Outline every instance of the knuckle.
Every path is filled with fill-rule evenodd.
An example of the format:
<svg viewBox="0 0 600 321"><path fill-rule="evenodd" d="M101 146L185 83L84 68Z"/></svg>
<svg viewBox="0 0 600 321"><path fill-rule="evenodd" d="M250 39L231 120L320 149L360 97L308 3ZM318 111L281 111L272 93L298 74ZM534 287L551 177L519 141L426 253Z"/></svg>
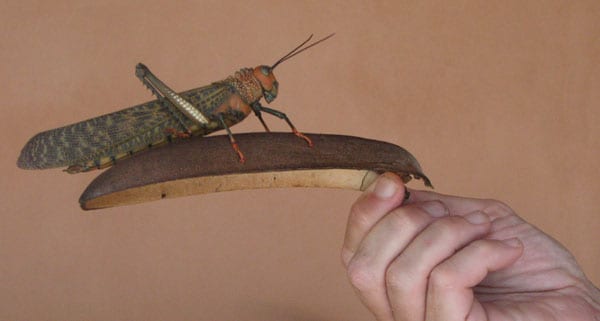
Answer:
<svg viewBox="0 0 600 321"><path fill-rule="evenodd" d="M351 206L349 218L349 225L360 227L370 227L371 219L370 220L372 210L368 204L362 199L359 199Z"/></svg>
<svg viewBox="0 0 600 321"><path fill-rule="evenodd" d="M347 274L351 284L360 291L367 291L377 286L378 282L378 278L376 273L373 269L369 268L366 264L358 262L351 262L348 267Z"/></svg>
<svg viewBox="0 0 600 321"><path fill-rule="evenodd" d="M495 242L490 240L482 239L474 241L468 245L472 250L474 256L486 256L490 253L492 253L495 249Z"/></svg>
<svg viewBox="0 0 600 321"><path fill-rule="evenodd" d="M431 272L429 278L429 286L435 288L447 288L451 287L456 279L454 271L450 268L448 264L443 264L435 267Z"/></svg>
<svg viewBox="0 0 600 321"><path fill-rule="evenodd" d="M396 290L401 289L405 289L412 283L408 275L403 269L398 267L390 266L386 271L386 277L385 279L387 288L392 288Z"/></svg>
<svg viewBox="0 0 600 321"><path fill-rule="evenodd" d="M440 219L436 221L431 224L431 229L433 229L433 235L437 235L441 238L446 239L454 239L459 237L461 233L461 227L465 225L466 221L464 218L456 216L451 216Z"/></svg>
<svg viewBox="0 0 600 321"><path fill-rule="evenodd" d="M501 216L507 216L513 214L514 212L510 206L509 206L505 203L501 201L493 199L487 199L485 200L484 201L484 207L483 211L487 213L494 214Z"/></svg>
<svg viewBox="0 0 600 321"><path fill-rule="evenodd" d="M423 284L424 280L426 280L428 273L423 269L421 265L404 256L398 256L388 267L385 272L385 283L387 288L394 291L396 294L405 295L411 295L417 292Z"/></svg>
<svg viewBox="0 0 600 321"><path fill-rule="evenodd" d="M396 209L389 213L389 220L386 221L392 225L394 230L413 230L420 229L424 225L431 221L428 215L421 210L415 207L400 207Z"/></svg>

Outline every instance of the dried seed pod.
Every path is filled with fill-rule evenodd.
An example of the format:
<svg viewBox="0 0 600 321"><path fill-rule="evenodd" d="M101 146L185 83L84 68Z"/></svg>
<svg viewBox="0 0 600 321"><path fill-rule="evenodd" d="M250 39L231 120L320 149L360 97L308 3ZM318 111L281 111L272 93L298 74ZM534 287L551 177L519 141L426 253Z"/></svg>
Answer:
<svg viewBox="0 0 600 321"><path fill-rule="evenodd" d="M317 134L306 134L314 143L314 148L306 148L306 144L291 133L248 133L235 135L237 142L245 151L247 159L245 163L241 163L233 156L227 135L207 137L194 137L123 160L100 175L87 187L80 199L82 209L95 209L132 204L168 198L223 191L246 189L288 187L321 187L363 190L382 172L393 172L401 176L405 183L413 178L422 179L426 185L432 187L430 180L424 174L417 160L407 151L401 147L385 142L349 136Z"/></svg>

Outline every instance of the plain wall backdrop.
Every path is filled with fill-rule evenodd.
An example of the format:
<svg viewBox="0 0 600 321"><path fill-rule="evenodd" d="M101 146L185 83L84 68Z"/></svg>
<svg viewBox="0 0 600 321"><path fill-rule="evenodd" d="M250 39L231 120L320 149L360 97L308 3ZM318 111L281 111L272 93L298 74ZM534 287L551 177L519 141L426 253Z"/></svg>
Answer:
<svg viewBox="0 0 600 321"><path fill-rule="evenodd" d="M287 113L301 131L356 135L391 142L407 148L417 157L438 192L504 200L529 221L557 239L569 249L595 284L600 284L600 125L600 1L142 1L3 1L0 5L0 90L2 118L0 153L0 320L365 320L370 316L353 293L338 257L350 204L360 194L352 191L300 189L241 191L183 198L92 212L82 212L77 201L82 191L98 172L69 175L60 170L24 171L14 165L22 146L37 132L94 117L152 99L133 73L135 64L142 61L175 90L185 90L221 80L240 68L272 63L314 32L316 38L336 31L337 36L277 67L280 95L271 105ZM262 131L259 121L251 116L232 131ZM283 121L266 116L273 130L288 130ZM420 181L409 186L422 189Z"/></svg>

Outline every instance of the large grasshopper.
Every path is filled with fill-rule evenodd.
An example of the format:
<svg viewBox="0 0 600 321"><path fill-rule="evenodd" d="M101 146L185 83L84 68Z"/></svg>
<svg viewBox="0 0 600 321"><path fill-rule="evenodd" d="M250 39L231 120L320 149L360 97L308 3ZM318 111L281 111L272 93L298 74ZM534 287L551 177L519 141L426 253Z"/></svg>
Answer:
<svg viewBox="0 0 600 321"><path fill-rule="evenodd" d="M136 66L135 74L152 92L158 99L122 110L73 124L39 133L29 140L23 149L17 163L20 168L31 169L41 169L68 166L65 172L76 173L110 166L119 160L149 148L180 138L192 136L202 136L222 129L226 130L233 148L243 163L245 159L231 132L230 127L242 121L253 111L268 132L270 130L262 118L262 112L268 113L286 121L294 134L303 139L312 147L312 141L297 130L287 116L283 112L261 105L260 100L263 96L266 102L270 103L277 97L278 87L273 71L279 64L333 36L332 34L303 48L310 40L312 36L270 66L262 65L252 68L243 68L225 79L206 86L178 93L170 88L141 63Z"/></svg>

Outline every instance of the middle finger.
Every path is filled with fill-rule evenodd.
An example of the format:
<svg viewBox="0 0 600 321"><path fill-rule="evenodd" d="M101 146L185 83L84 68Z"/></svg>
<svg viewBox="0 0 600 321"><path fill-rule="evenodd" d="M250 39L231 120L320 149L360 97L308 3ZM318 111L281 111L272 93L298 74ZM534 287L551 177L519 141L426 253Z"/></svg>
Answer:
<svg viewBox="0 0 600 321"><path fill-rule="evenodd" d="M464 246L475 239L483 237L490 230L490 220L484 213L477 211L463 217L457 216L450 216L435 221L422 231L390 265L386 273L387 293L394 312L403 316L403 320L423 320L425 315L426 293L429 275L434 268Z"/></svg>
<svg viewBox="0 0 600 321"><path fill-rule="evenodd" d="M387 267L402 251L411 241L418 234L437 217L447 215L448 211L442 203L437 201L432 201L400 207L384 216L363 239L356 252L348 265L348 275L352 284L365 305L377 316L378 320L391 320L393 317L386 291L385 276Z"/></svg>

